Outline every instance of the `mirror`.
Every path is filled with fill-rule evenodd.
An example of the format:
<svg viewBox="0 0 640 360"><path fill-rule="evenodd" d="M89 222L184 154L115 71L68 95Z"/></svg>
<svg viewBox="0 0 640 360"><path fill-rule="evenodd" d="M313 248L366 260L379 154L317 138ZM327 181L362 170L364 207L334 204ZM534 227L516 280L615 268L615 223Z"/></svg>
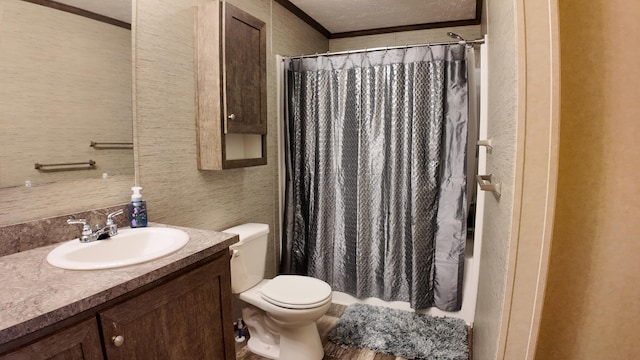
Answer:
<svg viewBox="0 0 640 360"><path fill-rule="evenodd" d="M131 30L131 0L61 0L73 6L46 0L37 0L38 4L21 0L0 0L0 85L0 184L0 188L58 183L74 180L134 175L132 120L132 87ZM122 18L111 21L94 13Z"/></svg>

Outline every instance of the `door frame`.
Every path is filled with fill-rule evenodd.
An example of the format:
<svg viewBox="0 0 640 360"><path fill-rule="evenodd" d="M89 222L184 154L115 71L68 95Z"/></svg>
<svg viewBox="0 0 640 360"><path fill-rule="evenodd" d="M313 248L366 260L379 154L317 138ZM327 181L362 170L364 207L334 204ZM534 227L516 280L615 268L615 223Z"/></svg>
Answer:
<svg viewBox="0 0 640 360"><path fill-rule="evenodd" d="M516 175L516 188L520 188L515 199L513 213L517 214L512 225L512 238L510 244L506 286L500 337L498 341L497 359L534 359L541 319L547 277L555 208L558 167L560 116L560 55L558 9L558 0L536 1L515 0L517 17L516 21L518 68L518 121Z"/></svg>

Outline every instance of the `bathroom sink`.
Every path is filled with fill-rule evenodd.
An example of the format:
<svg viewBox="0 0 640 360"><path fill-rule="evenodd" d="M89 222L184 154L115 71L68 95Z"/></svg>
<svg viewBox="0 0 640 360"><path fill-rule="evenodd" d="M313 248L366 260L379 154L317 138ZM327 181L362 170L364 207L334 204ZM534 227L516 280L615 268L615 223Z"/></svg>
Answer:
<svg viewBox="0 0 640 360"><path fill-rule="evenodd" d="M86 243L82 243L77 239L66 242L53 249L47 256L47 261L52 265L63 269L80 270L92 270L113 268L136 264L156 259L176 251L184 246L189 241L189 235L183 231L177 229L160 227L146 227L144 228L120 229L116 235L108 239Z"/></svg>

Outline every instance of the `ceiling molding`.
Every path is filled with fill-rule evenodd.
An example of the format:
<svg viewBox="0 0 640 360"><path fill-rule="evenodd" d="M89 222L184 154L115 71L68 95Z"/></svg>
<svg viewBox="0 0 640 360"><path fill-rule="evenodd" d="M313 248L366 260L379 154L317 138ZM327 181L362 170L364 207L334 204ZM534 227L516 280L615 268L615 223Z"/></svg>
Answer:
<svg viewBox="0 0 640 360"><path fill-rule="evenodd" d="M312 27L326 37L331 39L331 33L323 26L295 5L288 0L275 0L275 2L281 5Z"/></svg>
<svg viewBox="0 0 640 360"><path fill-rule="evenodd" d="M81 16L116 26L130 30L131 30L131 24L109 17L95 13L79 8L69 5L50 0L21 0L23 1L47 7Z"/></svg>
<svg viewBox="0 0 640 360"><path fill-rule="evenodd" d="M470 20L464 20L422 24L408 25L392 27L371 29L330 34L330 39L353 37L359 36L374 35L389 33L399 32L420 30L442 28L462 26L475 25L480 24L480 20L472 19Z"/></svg>
<svg viewBox="0 0 640 360"><path fill-rule="evenodd" d="M346 32L332 33L306 13L288 0L275 0L275 2L281 5L312 27L329 39L343 38L370 35L375 35L389 33L420 30L441 28L461 26L477 25L481 24L482 8L483 4L483 0L476 0L476 9L475 18L453 21L397 26L393 27L377 28Z"/></svg>

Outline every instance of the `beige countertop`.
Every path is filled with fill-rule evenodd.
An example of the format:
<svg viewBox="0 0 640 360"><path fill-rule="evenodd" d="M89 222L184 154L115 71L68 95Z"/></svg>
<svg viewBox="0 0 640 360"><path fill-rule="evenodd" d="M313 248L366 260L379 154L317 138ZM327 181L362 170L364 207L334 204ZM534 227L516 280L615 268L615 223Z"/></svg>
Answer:
<svg viewBox="0 0 640 360"><path fill-rule="evenodd" d="M26 251L0 257L0 345L4 344L95 307L124 294L139 288L227 248L238 240L236 235L212 231L169 226L189 233L190 239L184 247L177 251L164 257L141 264L112 269L83 271L65 270L50 265L46 259L47 254L59 244L41 247ZM149 226L166 226L150 222Z"/></svg>

